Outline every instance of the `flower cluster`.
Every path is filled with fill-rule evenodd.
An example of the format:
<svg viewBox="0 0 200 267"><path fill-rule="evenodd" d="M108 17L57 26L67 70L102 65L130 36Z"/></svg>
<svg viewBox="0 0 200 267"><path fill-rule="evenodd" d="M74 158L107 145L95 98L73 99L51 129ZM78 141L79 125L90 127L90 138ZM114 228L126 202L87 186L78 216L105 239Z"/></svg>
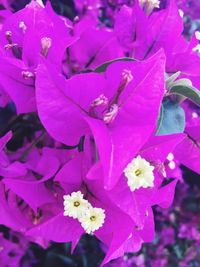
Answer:
<svg viewBox="0 0 200 267"><path fill-rule="evenodd" d="M199 118L200 92L200 60L198 46L198 33L189 41L183 37L183 22L174 0L164 1L127 1L123 0L115 1L73 1L77 16L71 19L56 14L48 1L46 5L40 0L32 0L25 8L13 13L10 8L1 21L0 38L0 103L3 111L9 110L8 119L0 125L0 223L24 235L30 240L47 248L49 241L62 242L71 242L74 249L82 235L86 233L96 237L105 245L106 253L102 265L127 253L139 251L143 243L150 242L155 238L153 206L168 208L172 203L177 182L183 183L181 164L200 174L200 168L200 122ZM4 8L12 7L9 1L5 1Z"/></svg>
<svg viewBox="0 0 200 267"><path fill-rule="evenodd" d="M79 191L78 192L74 192L70 195L65 195L64 198L64 210L65 208L64 216L68 216L78 220L79 221L86 232L86 233L91 234L95 231L99 229L103 225L105 217L104 210L100 208L94 208L88 201L83 198L83 194Z"/></svg>

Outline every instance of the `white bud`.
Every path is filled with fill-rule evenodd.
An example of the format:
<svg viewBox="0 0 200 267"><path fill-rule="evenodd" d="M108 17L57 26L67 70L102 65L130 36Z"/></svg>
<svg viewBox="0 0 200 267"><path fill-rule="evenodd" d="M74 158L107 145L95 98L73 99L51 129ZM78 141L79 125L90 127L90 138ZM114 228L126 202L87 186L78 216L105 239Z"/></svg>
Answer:
<svg viewBox="0 0 200 267"><path fill-rule="evenodd" d="M33 72L27 71L22 71L22 75L24 79L32 79L30 78L34 79L35 78L35 74Z"/></svg>
<svg viewBox="0 0 200 267"><path fill-rule="evenodd" d="M109 109L110 110L107 110L104 114L103 119L106 124L108 124L112 122L113 122L116 117L118 113L118 106L117 104L113 104Z"/></svg>

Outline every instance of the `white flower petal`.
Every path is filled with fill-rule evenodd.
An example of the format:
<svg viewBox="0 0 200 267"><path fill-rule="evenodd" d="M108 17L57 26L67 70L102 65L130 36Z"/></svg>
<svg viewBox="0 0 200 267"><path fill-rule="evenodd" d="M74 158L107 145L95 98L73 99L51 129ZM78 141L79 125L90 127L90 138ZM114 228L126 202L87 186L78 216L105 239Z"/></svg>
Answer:
<svg viewBox="0 0 200 267"><path fill-rule="evenodd" d="M124 171L125 176L127 179L128 186L129 186L131 191L133 191L142 187L144 188L153 187L154 185L154 172L153 174L154 167L147 161L139 156L138 156L132 160L127 166Z"/></svg>

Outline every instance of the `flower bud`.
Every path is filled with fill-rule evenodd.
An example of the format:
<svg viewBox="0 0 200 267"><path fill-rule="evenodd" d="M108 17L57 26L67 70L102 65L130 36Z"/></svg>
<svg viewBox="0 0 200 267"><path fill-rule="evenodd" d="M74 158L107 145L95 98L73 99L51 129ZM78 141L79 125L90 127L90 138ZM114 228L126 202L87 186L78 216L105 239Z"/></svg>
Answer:
<svg viewBox="0 0 200 267"><path fill-rule="evenodd" d="M45 57L47 57L50 47L51 49L52 42L51 38L45 37L44 36L41 40L41 54Z"/></svg>
<svg viewBox="0 0 200 267"><path fill-rule="evenodd" d="M10 31L6 31L5 35L7 40L9 44L12 44L12 32Z"/></svg>
<svg viewBox="0 0 200 267"><path fill-rule="evenodd" d="M113 106L112 104L108 111L105 112L104 115L103 119L106 124L109 124L114 121L114 120L118 113L118 106L117 104L113 104Z"/></svg>
<svg viewBox="0 0 200 267"><path fill-rule="evenodd" d="M26 31L27 27L24 22L25 21L22 21L19 23L19 27L22 31L24 34Z"/></svg>
<svg viewBox="0 0 200 267"><path fill-rule="evenodd" d="M32 79L30 78L34 79L35 78L35 74L33 72L27 71L22 71L22 75L24 79Z"/></svg>
<svg viewBox="0 0 200 267"><path fill-rule="evenodd" d="M105 97L106 96L102 94L94 100L93 101L91 104L91 107L95 107L105 105L109 104L108 103L108 99L109 98Z"/></svg>

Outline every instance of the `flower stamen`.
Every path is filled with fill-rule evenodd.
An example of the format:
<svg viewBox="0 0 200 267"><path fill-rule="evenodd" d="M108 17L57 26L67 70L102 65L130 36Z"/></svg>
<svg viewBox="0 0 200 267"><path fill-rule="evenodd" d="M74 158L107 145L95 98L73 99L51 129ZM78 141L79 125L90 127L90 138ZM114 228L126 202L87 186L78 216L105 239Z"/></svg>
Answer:
<svg viewBox="0 0 200 267"><path fill-rule="evenodd" d="M10 31L6 31L5 34L6 39L8 43L9 44L4 45L4 48L7 50L11 50L13 55L14 56L19 59L21 59L22 55L22 48L18 46L20 45L17 45L19 44L13 43L12 36L12 32Z"/></svg>
<svg viewBox="0 0 200 267"><path fill-rule="evenodd" d="M140 176L142 173L143 172L139 169L138 168L135 172L136 177L137 176Z"/></svg>
<svg viewBox="0 0 200 267"><path fill-rule="evenodd" d="M79 201L75 201L74 204L75 207L79 207L80 206L80 202Z"/></svg>
<svg viewBox="0 0 200 267"><path fill-rule="evenodd" d="M117 104L113 104L104 114L103 119L106 124L109 124L113 122L116 117L118 113L118 106Z"/></svg>
<svg viewBox="0 0 200 267"><path fill-rule="evenodd" d="M90 219L91 221L95 221L96 220L96 216L91 216Z"/></svg>

